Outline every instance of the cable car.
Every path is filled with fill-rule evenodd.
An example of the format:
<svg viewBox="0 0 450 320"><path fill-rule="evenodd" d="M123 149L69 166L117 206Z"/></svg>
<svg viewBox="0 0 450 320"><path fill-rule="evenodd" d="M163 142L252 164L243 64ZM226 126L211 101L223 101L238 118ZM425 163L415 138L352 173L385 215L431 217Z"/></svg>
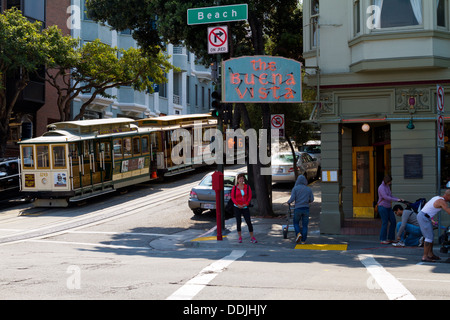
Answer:
<svg viewBox="0 0 450 320"><path fill-rule="evenodd" d="M152 166L154 164L153 151L156 142L151 140L151 130L141 130L134 124L135 120L126 118L72 121L54 123L48 126L48 131L41 136L20 142L21 174L21 191L30 197L35 198L34 206L59 207L64 207L73 202L114 191L120 188L157 178Z"/></svg>

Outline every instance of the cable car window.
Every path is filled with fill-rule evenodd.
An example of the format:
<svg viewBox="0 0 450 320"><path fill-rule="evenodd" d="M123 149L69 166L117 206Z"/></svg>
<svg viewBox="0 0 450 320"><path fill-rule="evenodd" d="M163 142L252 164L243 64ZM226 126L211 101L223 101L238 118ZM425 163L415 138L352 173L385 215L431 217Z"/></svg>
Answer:
<svg viewBox="0 0 450 320"><path fill-rule="evenodd" d="M34 150L33 146L24 146L22 147L23 167L25 169L34 169Z"/></svg>
<svg viewBox="0 0 450 320"><path fill-rule="evenodd" d="M133 155L140 155L140 138L138 137L134 137L133 140Z"/></svg>
<svg viewBox="0 0 450 320"><path fill-rule="evenodd" d="M46 169L50 168L49 153L49 146L47 145L38 145L37 147L36 145L37 157L37 168L40 169Z"/></svg>
<svg viewBox="0 0 450 320"><path fill-rule="evenodd" d="M142 139L142 153L148 153L150 152L149 147L149 137L147 136L143 136Z"/></svg>
<svg viewBox="0 0 450 320"><path fill-rule="evenodd" d="M113 143L114 153L114 157L115 159L119 159L122 158L122 139L114 139Z"/></svg>
<svg viewBox="0 0 450 320"><path fill-rule="evenodd" d="M110 160L111 158L111 153L110 142L101 142L102 148L104 152L104 156L106 160Z"/></svg>
<svg viewBox="0 0 450 320"><path fill-rule="evenodd" d="M78 152L78 145L76 143L72 143L70 144L69 145L69 154L73 161L77 160L79 155Z"/></svg>
<svg viewBox="0 0 450 320"><path fill-rule="evenodd" d="M131 137L128 137L123 139L123 153L124 157L131 157L132 154L132 150Z"/></svg>
<svg viewBox="0 0 450 320"><path fill-rule="evenodd" d="M83 151L82 153L84 158L87 159L88 159L89 155L89 141L83 141Z"/></svg>
<svg viewBox="0 0 450 320"><path fill-rule="evenodd" d="M66 168L66 160L65 149L65 145L61 146L53 146L53 168Z"/></svg>

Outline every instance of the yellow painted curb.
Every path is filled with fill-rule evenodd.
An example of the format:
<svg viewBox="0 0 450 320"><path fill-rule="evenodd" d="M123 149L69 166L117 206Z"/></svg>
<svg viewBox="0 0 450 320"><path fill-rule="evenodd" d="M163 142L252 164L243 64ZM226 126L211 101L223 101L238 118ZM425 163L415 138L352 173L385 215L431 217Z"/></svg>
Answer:
<svg viewBox="0 0 450 320"><path fill-rule="evenodd" d="M204 241L217 240L217 236L211 236L209 237L202 237L191 240L191 242ZM228 236L223 236L221 237L225 238Z"/></svg>
<svg viewBox="0 0 450 320"><path fill-rule="evenodd" d="M312 250L331 251L346 251L348 246L347 244L299 244L295 246L295 249L300 250Z"/></svg>

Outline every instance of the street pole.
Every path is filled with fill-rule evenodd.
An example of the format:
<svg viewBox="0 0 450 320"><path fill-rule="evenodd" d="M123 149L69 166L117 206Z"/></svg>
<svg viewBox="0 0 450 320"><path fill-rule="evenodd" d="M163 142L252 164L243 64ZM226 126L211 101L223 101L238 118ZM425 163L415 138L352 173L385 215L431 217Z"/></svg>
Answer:
<svg viewBox="0 0 450 320"><path fill-rule="evenodd" d="M217 84L220 92L222 95L221 73L219 72L222 61L222 54L217 54L216 57L216 66ZM221 217L222 233L225 229L225 225L224 202L224 191L223 188L220 192L220 207ZM221 159L218 161L217 170L222 173L222 178L223 180L224 167L223 158L224 160L223 152L224 148L223 147L223 138L221 142L222 144L222 152L220 155ZM222 114L218 118L217 129L220 133L220 136L223 137L223 119ZM221 103L221 105L223 111L223 106Z"/></svg>

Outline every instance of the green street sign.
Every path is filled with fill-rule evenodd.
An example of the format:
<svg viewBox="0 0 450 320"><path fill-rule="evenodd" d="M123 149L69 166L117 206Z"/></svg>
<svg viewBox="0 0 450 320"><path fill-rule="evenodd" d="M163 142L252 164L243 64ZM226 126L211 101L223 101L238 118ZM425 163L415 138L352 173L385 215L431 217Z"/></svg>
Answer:
<svg viewBox="0 0 450 320"><path fill-rule="evenodd" d="M244 20L248 19L248 4L236 4L238 5L219 6L188 9L187 12L187 17L188 25L192 25L205 24L227 22Z"/></svg>

